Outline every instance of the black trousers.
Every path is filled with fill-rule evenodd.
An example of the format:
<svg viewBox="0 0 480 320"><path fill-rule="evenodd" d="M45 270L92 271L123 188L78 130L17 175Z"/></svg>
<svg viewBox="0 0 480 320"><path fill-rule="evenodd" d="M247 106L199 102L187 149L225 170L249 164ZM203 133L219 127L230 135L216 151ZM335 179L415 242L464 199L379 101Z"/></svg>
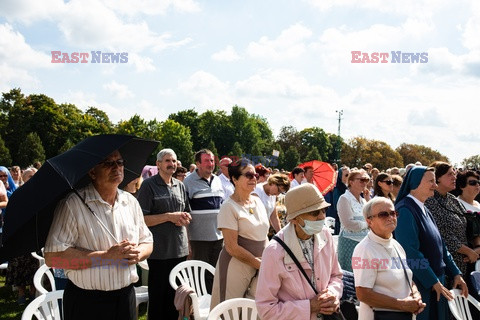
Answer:
<svg viewBox="0 0 480 320"><path fill-rule="evenodd" d="M148 259L149 272L148 275L148 291L149 295L148 314L148 320L178 320L178 312L174 305L175 292L169 282L169 275L171 270L179 263L185 261L187 257L181 257L183 258L165 259L167 260Z"/></svg>
<svg viewBox="0 0 480 320"><path fill-rule="evenodd" d="M110 291L92 290L87 290L77 287L69 279L64 290L63 304L64 320L83 320L87 319L110 320L135 320L137 316L136 313L136 301L134 288L132 284L122 289Z"/></svg>
<svg viewBox="0 0 480 320"><path fill-rule="evenodd" d="M213 241L190 241L190 245L192 250L192 259L196 260L200 260L208 263L214 267L216 267L217 261L220 253L223 247L223 239L219 240ZM213 276L208 271L205 277L207 292L211 293L213 285Z"/></svg>

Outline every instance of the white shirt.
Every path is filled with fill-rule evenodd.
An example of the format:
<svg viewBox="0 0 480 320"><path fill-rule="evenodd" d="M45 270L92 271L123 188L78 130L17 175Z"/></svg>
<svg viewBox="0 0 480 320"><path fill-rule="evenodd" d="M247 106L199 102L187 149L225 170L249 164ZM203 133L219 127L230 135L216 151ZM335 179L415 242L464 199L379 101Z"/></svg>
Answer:
<svg viewBox="0 0 480 320"><path fill-rule="evenodd" d="M264 183L257 184L257 185L252 194L256 194L261 200L266 209L267 214L268 218L273 212L275 208L276 204L276 196L268 196L264 190L264 185L268 182L264 182Z"/></svg>
<svg viewBox="0 0 480 320"><path fill-rule="evenodd" d="M290 189L292 189L301 185L301 184L304 182L300 183L295 179L294 178L291 182L290 187Z"/></svg>
<svg viewBox="0 0 480 320"><path fill-rule="evenodd" d="M125 239L138 244L143 243L153 243L152 235L144 221L143 214L137 200L130 194L121 190L117 191L117 199L113 207L103 200L92 184L83 189L79 190L79 193L97 216L99 221L75 193L71 193L57 205L51 227L45 246L45 252L62 252L69 248L83 248L88 250L99 251L107 250L117 242L105 229L99 222L100 219L105 226L119 242ZM125 262L117 261L112 261L112 265L106 266L99 266L78 270L64 268L66 276L77 286L84 289L109 291L123 288L139 280L136 270L136 265L127 266ZM69 261L64 263L82 263L80 259L75 261Z"/></svg>
<svg viewBox="0 0 480 320"><path fill-rule="evenodd" d="M402 246L392 237L389 239L383 239L370 231L367 235L355 248L352 257L352 264L356 287L370 288L374 291L392 297L402 299L410 295L411 291L406 279L405 274L397 254L399 253L407 272L410 284L412 284L412 272L409 268L406 262L406 255ZM359 316L358 320L373 320L373 312L371 307L365 303L360 302Z"/></svg>
<svg viewBox="0 0 480 320"><path fill-rule="evenodd" d="M221 181L224 193L223 200L225 200L229 198L234 192L235 188L233 184L231 183L230 179L226 177L222 172L219 176L219 177Z"/></svg>
<svg viewBox="0 0 480 320"><path fill-rule="evenodd" d="M466 210L469 211L476 212L480 212L480 204L476 201L474 199L474 205L472 205L466 202L459 197L457 197L458 201L462 204L463 204Z"/></svg>
<svg viewBox="0 0 480 320"><path fill-rule="evenodd" d="M368 231L368 225L364 218L362 211L366 201L364 198L360 197L360 201L358 201L352 193L347 189L344 194L339 197L337 204L338 215L341 223L341 229L340 236L359 242L361 240L365 237Z"/></svg>
<svg viewBox="0 0 480 320"><path fill-rule="evenodd" d="M417 205L419 206L422 211L422 212L426 217L426 213L424 203L419 200L412 195L410 194L408 194L407 197L409 197L414 200Z"/></svg>

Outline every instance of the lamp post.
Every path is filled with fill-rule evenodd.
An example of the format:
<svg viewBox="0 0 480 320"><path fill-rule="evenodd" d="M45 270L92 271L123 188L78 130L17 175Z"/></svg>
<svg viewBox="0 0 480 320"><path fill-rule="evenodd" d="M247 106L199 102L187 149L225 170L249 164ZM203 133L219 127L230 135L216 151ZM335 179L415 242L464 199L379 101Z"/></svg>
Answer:
<svg viewBox="0 0 480 320"><path fill-rule="evenodd" d="M341 154L341 122L343 114L343 110L336 110L336 113L338 113L338 136L336 148L336 162L339 167L341 164L341 158L340 160Z"/></svg>

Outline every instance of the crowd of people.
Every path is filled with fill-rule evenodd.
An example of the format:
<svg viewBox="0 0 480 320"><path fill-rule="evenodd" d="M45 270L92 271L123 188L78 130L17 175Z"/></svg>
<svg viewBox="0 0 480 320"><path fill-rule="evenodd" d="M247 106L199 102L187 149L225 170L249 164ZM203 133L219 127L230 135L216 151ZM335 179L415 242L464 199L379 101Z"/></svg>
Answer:
<svg viewBox="0 0 480 320"><path fill-rule="evenodd" d="M314 184L314 167L295 167L291 172L276 171L245 159L233 160L225 156L216 164L214 154L208 149L198 150L189 169L182 166L173 149L163 149L157 155L155 172L137 178L120 190L126 160L117 150L89 171L90 185L69 195L57 206L45 247L45 262L55 269L56 280L63 278L65 319L82 319L94 313L108 319L136 319L133 285L139 280L135 264L145 259L148 263L149 319L177 319L179 314L174 303L176 291L169 285L169 274L176 265L188 259L205 261L216 268L214 276L206 276L207 287L212 296L210 309L228 299L243 297L254 299L261 319L344 319L339 306L343 288L342 273L353 272L359 305L359 319L424 319L450 319L447 301L452 299L451 288L460 288L464 296L468 294L469 273L480 256L480 221L476 229L467 215L479 212L480 175L474 170L456 170L451 164L436 161L427 167L418 163L381 172L368 163L361 168L339 167L335 188L324 195ZM10 260L7 272L7 283L17 287L19 305L34 295L32 257L28 255ZM35 173L36 168L21 169L16 166L10 168L0 167L0 207L3 215L11 194ZM126 261L126 268L94 268L105 261ZM69 258L86 261L75 268L61 268ZM324 225L327 215L336 220L333 234ZM92 307L85 311L84 304Z"/></svg>

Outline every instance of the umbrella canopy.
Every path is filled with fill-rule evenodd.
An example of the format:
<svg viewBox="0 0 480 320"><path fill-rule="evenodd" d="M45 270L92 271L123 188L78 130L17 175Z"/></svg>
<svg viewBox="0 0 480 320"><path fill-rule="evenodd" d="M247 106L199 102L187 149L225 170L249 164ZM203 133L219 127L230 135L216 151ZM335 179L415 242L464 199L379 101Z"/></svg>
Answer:
<svg viewBox="0 0 480 320"><path fill-rule="evenodd" d="M88 171L103 160L115 150L119 150L122 156L126 161L124 169L124 179L120 186L122 187L140 175L147 159L158 145L158 141L145 140L134 136L122 135L100 135L87 138L66 152L47 160L35 175L20 188L14 192L9 200L6 210L3 232L3 244L0 250L0 263L4 262L13 257L40 250L44 246L53 218L54 210L58 202L65 197L68 192L86 186L90 181Z"/></svg>
<svg viewBox="0 0 480 320"><path fill-rule="evenodd" d="M308 166L313 167L313 173L314 171L313 180L314 184L321 192L324 195L331 191L335 186L337 178L337 171L328 163L317 160L314 160L303 163L298 166L304 168Z"/></svg>

